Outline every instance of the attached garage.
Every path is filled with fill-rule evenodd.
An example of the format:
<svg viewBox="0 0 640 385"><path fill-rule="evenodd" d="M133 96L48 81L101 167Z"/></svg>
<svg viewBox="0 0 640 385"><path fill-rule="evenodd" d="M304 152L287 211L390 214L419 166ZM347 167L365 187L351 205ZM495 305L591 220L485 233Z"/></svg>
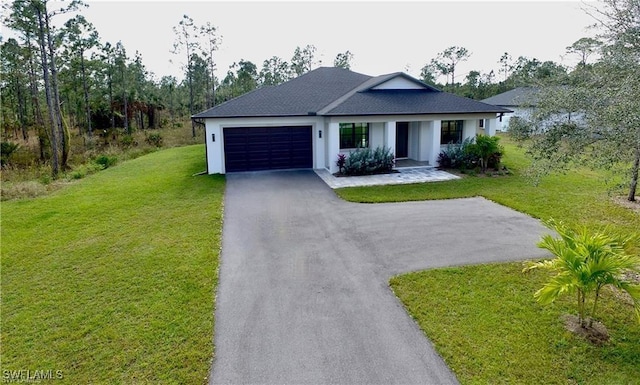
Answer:
<svg viewBox="0 0 640 385"><path fill-rule="evenodd" d="M278 127L227 127L223 129L225 166L227 172L251 171L280 169L313 168L312 133L312 126L282 126Z"/></svg>

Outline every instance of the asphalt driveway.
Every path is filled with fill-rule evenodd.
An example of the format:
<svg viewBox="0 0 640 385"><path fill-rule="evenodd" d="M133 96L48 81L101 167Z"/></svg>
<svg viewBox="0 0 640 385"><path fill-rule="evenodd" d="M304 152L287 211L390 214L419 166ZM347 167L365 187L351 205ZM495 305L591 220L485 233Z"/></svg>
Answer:
<svg viewBox="0 0 640 385"><path fill-rule="evenodd" d="M397 273L442 266L522 259L546 255L534 245L545 229L537 220L481 198L382 204L356 204L343 201L312 171L231 174L227 176L220 279L217 298L215 341L216 355L211 374L211 383L322 384L444 384L457 383L455 376L444 363L388 287L388 279Z"/></svg>

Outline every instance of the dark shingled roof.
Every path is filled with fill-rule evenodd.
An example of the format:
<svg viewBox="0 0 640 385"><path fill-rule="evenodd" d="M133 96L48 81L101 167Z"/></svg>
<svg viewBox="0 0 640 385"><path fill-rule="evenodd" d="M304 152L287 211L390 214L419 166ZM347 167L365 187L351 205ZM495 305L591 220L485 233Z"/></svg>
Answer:
<svg viewBox="0 0 640 385"><path fill-rule="evenodd" d="M517 107L523 105L536 105L536 101L538 90L530 87L519 87L482 100L483 103L492 104L492 105L508 107Z"/></svg>
<svg viewBox="0 0 640 385"><path fill-rule="evenodd" d="M370 76L339 68L321 67L277 86L263 87L233 99L193 116L197 118L218 117L295 116L308 115L309 111L315 113L371 78Z"/></svg>
<svg viewBox="0 0 640 385"><path fill-rule="evenodd" d="M405 74L397 73L373 77L339 68L321 67L277 86L260 88L214 107L192 117L197 118L302 116L312 114L329 116L342 115L432 114L441 113L491 113L510 112L509 110L440 91ZM423 86L423 89L403 90L371 90L376 86L398 76Z"/></svg>
<svg viewBox="0 0 640 385"><path fill-rule="evenodd" d="M421 90L373 90L365 92L359 92L324 114L329 116L338 115L378 115L401 114L431 114L448 113L452 114L469 113L484 113L509 112L509 110L451 94L445 92Z"/></svg>

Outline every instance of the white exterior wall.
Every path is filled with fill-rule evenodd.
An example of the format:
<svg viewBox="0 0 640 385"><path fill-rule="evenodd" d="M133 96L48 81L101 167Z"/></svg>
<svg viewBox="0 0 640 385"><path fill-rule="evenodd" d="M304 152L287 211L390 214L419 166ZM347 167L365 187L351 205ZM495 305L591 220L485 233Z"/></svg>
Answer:
<svg viewBox="0 0 640 385"><path fill-rule="evenodd" d="M396 150L396 121L389 121L385 123L384 130L384 142L383 146L391 149L391 151L395 156Z"/></svg>
<svg viewBox="0 0 640 385"><path fill-rule="evenodd" d="M434 120L427 123L428 130L427 137L427 150L426 159L429 163L429 165L438 166L437 159L440 152L441 130L441 120Z"/></svg>
<svg viewBox="0 0 640 385"><path fill-rule="evenodd" d="M463 121L463 132L462 136L463 140L469 138L475 137L476 136L477 128L477 123L478 119L474 119L472 120L468 119Z"/></svg>
<svg viewBox="0 0 640 385"><path fill-rule="evenodd" d="M420 132L421 134L420 126L421 128L420 122L411 121L409 124L409 137L408 157L411 159L419 160L420 156L420 137L421 139Z"/></svg>
<svg viewBox="0 0 640 385"><path fill-rule="evenodd" d="M494 118L492 119L486 119L485 122L485 135L492 136L496 135L496 129L498 125L498 118Z"/></svg>
<svg viewBox="0 0 640 385"><path fill-rule="evenodd" d="M329 134L330 136L329 123L325 120L323 127L324 127L323 136L325 139L323 142L324 144L325 160L323 168L329 169L330 165L329 164L330 160L327 155L328 153L329 155Z"/></svg>
<svg viewBox="0 0 640 385"><path fill-rule="evenodd" d="M382 147L384 146L384 123L370 123L369 128L369 142L371 148Z"/></svg>
<svg viewBox="0 0 640 385"><path fill-rule="evenodd" d="M219 123L211 119L207 119L205 122L205 139L207 162L207 169L209 174L224 173L224 154L223 137L221 127Z"/></svg>
<svg viewBox="0 0 640 385"><path fill-rule="evenodd" d="M223 133L225 127L240 127L297 126L308 125L312 127L312 136L313 168L325 168L333 173L338 171L336 164L337 157L340 152L339 123L354 123L369 122L369 140L371 148L379 147L389 147L395 155L396 121L409 121L409 158L421 161L428 161L430 165L437 165L437 158L440 152L441 120L465 120L463 128L463 137L472 136L477 132L477 119L485 119L485 132L489 135L493 135L497 126L497 120L495 114L488 114L480 115L468 114L466 115L417 115L409 117L405 115L332 117L310 116L275 118L245 118L205 119L205 138L207 149L207 165L209 174L220 173L225 173L224 156L224 137Z"/></svg>
<svg viewBox="0 0 640 385"><path fill-rule="evenodd" d="M507 107L513 111L513 113L507 113L502 117L502 121L498 123L497 129L505 132L509 130L509 121L511 117L519 117L530 121L532 115L534 111L533 108L527 107Z"/></svg>
<svg viewBox="0 0 640 385"><path fill-rule="evenodd" d="M328 168L331 173L335 173L339 171L336 163L338 156L340 152L339 123L337 122L329 122L328 125L328 145L327 158Z"/></svg>

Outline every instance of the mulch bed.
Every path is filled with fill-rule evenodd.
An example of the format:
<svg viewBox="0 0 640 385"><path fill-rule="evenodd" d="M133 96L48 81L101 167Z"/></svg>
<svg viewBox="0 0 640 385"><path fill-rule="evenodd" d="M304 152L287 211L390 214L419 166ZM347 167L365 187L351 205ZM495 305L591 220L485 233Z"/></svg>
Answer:
<svg viewBox="0 0 640 385"><path fill-rule="evenodd" d="M569 314L562 316L565 328L573 333L582 337L597 346L601 346L609 341L609 335L605 326L601 323L594 320L594 321L591 327L585 327L581 326L577 316Z"/></svg>

